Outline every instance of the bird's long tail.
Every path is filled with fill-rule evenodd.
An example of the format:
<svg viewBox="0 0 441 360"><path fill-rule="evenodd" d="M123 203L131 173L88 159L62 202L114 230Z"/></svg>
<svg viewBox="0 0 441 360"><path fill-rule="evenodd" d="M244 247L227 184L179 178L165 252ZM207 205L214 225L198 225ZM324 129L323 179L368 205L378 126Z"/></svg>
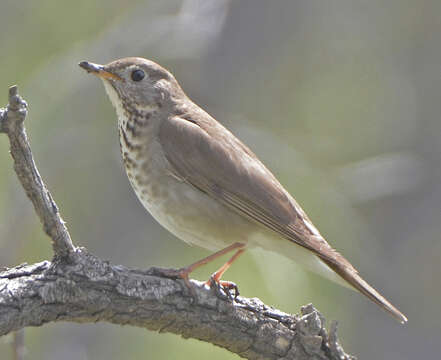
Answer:
<svg viewBox="0 0 441 360"><path fill-rule="evenodd" d="M326 259L320 258L324 262L341 277L353 287L360 292L366 296L371 300L393 316L401 323L403 324L407 322L407 318L396 308L378 292L371 286L359 275L355 269L350 269L343 265L339 265Z"/></svg>

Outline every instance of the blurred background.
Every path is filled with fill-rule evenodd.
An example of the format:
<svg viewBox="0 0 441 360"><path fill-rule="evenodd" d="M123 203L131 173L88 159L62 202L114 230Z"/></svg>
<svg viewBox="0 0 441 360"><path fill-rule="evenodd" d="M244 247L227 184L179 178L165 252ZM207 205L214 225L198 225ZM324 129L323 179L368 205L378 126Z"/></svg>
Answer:
<svg viewBox="0 0 441 360"><path fill-rule="evenodd" d="M404 327L360 295L307 272L287 260L259 251L249 252L232 267L225 278L237 282L243 296L258 298L287 312L297 313L301 305L311 302L330 320L339 319L339 335L346 351L363 359L437 359L441 340L440 278L441 274L441 41L441 2L437 0L304 1L224 0L147 1L121 0L60 2L56 0L2 0L0 6L0 106L6 105L8 85L17 84L30 109L26 124L37 165L62 212L76 244L87 247L91 252L114 263L143 268L153 265L181 267L209 254L205 250L189 247L160 227L141 206L130 187L120 160L115 114L99 80L85 74L76 64L82 59L102 63L126 56L143 56L156 61L172 71L190 97L247 143L293 194L328 241L349 259L366 278L410 318ZM57 323L25 330L28 359L238 359L226 351L200 342L134 328L110 325ZM13 171L6 136L0 137L0 267L51 259L51 246ZM12 359L10 337L0 338L0 359ZM204 281L224 259L193 274Z"/></svg>

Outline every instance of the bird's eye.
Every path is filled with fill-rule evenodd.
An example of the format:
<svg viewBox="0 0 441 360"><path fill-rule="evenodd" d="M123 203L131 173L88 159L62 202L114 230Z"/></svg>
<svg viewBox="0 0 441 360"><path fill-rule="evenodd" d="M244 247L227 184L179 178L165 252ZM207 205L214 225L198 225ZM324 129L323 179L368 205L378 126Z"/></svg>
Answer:
<svg viewBox="0 0 441 360"><path fill-rule="evenodd" d="M131 79L136 82L141 81L145 76L145 74L143 70L138 69L133 71L132 71L131 75Z"/></svg>

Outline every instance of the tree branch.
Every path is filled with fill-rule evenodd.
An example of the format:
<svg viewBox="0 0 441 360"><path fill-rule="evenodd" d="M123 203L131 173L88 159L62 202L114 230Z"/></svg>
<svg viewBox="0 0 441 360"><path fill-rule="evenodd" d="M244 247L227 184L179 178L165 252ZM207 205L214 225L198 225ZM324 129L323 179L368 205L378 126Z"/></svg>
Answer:
<svg viewBox="0 0 441 360"><path fill-rule="evenodd" d="M4 132L8 135L10 143L10 151L14 161L14 169L27 195L32 202L47 235L51 238L55 255L61 257L68 256L74 249L71 239L63 220L60 215L57 207L45 185L36 167L28 140L24 125L24 120L27 114L27 104L18 94L17 86L12 86L9 90L9 103L6 109L0 112L0 132Z"/></svg>
<svg viewBox="0 0 441 360"><path fill-rule="evenodd" d="M137 326L153 330L178 334L185 338L193 338L212 343L248 359L354 359L344 353L337 340L335 324L331 325L329 336L324 326L324 318L310 304L301 309L302 316L293 316L267 306L259 300L240 297L233 299L221 289L214 287L210 289L201 283L191 279L195 291L189 291L181 279L168 278L161 269L137 270L111 264L92 255L83 248L75 248L57 207L41 178L35 165L23 123L27 113L27 104L18 94L16 86L9 90L9 104L6 109L0 109L0 131L8 135L16 173L43 224L44 230L52 240L55 257L52 262L46 261L31 265L22 265L0 272L0 336L30 326L37 326L56 321L91 322L104 321L117 324Z"/></svg>

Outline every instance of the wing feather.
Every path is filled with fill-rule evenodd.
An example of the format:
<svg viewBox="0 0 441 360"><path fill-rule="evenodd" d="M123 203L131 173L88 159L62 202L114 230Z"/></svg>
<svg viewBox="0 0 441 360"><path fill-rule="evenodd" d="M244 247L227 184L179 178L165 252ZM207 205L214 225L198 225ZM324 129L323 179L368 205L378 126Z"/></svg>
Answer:
<svg viewBox="0 0 441 360"><path fill-rule="evenodd" d="M277 180L271 172L263 165L253 153L230 132L205 113L199 114L193 114L190 121L182 117L164 119L161 125L160 134L161 143L166 157L172 166L174 174L240 214L278 233L283 237L301 246L310 250L324 260L355 271L351 264L328 244L314 227L301 208Z"/></svg>
<svg viewBox="0 0 441 360"><path fill-rule="evenodd" d="M328 244L315 228L301 208L271 173L248 148L206 113L198 109L191 115L191 122L184 117L168 118L161 123L160 138L164 153L173 168L176 176L221 202L234 211L276 232L285 238L311 251L352 286L391 314L402 323L408 321L406 317L371 286L359 276L357 270L341 255Z"/></svg>

